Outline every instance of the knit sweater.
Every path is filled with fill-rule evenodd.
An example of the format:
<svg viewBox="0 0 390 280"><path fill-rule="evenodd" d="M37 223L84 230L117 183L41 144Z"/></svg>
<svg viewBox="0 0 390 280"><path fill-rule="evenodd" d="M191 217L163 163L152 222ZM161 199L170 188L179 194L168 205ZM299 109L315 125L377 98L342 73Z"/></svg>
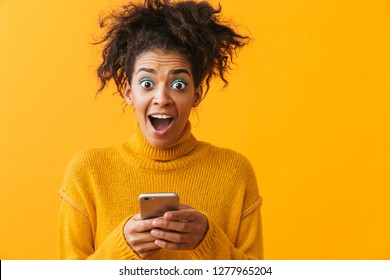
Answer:
<svg viewBox="0 0 390 280"><path fill-rule="evenodd" d="M170 147L162 149L155 148L149 144L138 127L129 142L114 147L92 148L84 150L76 154L69 163L60 192L61 200L59 223L59 258L64 259L130 259L139 260L140 258L127 243L123 233L124 226L129 219L139 212L138 195L142 193L165 192L175 192L179 194L181 203L187 204L206 215L208 219L209 227L206 235L194 250L174 250L162 249L152 256L151 259L263 259L262 233L260 207L262 199L259 195L254 171L245 157L231 150L216 147L206 142L197 141L191 132L191 127L189 122L180 137Z"/></svg>

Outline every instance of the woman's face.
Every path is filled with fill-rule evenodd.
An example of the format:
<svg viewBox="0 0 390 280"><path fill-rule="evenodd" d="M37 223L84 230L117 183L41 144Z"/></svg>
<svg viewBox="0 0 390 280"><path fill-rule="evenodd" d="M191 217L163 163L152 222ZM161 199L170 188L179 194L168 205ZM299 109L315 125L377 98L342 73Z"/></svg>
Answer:
<svg viewBox="0 0 390 280"><path fill-rule="evenodd" d="M187 123L192 108L198 106L201 100L202 94L201 88L195 89L190 63L184 56L177 52L171 51L154 50L145 52L141 54L137 57L135 62L131 80L131 84L127 84L125 95L127 102L133 105L142 133L151 145L157 148L164 148L170 146L179 137Z"/></svg>

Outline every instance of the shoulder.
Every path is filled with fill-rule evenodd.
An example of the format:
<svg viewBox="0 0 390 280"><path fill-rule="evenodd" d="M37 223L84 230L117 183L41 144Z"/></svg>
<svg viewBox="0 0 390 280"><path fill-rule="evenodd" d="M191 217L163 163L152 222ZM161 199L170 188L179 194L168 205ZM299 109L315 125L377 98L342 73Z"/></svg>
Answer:
<svg viewBox="0 0 390 280"><path fill-rule="evenodd" d="M251 207L256 207L260 205L262 200L261 196L259 194L259 190L255 171L251 163L245 155L231 149L218 147L210 144L209 145L207 156L212 162L210 166L226 177L231 178L231 181L234 182L234 189L241 189L244 193L244 209L250 211Z"/></svg>
<svg viewBox="0 0 390 280"><path fill-rule="evenodd" d="M79 151L72 156L67 165L64 176L63 183L61 189L71 197L79 201L82 193L93 193L92 189L95 184L95 180L100 172L110 163L118 152L118 147L114 146L109 147L100 147L86 148Z"/></svg>
<svg viewBox="0 0 390 280"><path fill-rule="evenodd" d="M94 161L97 159L102 159L109 158L118 154L119 152L120 144L115 146L93 147L83 149L74 154L70 161L81 162L89 163L90 161Z"/></svg>
<svg viewBox="0 0 390 280"><path fill-rule="evenodd" d="M86 148L79 151L74 154L69 161L67 168L67 172L81 172L84 170L92 169L98 167L99 165L106 164L114 158L118 154L119 146L108 146L106 147L96 147Z"/></svg>
<svg viewBox="0 0 390 280"><path fill-rule="evenodd" d="M227 167L233 168L239 170L250 172L253 172L253 168L252 165L246 156L232 149L215 146L211 144L207 143L208 145L207 157L217 162L219 162L223 164Z"/></svg>

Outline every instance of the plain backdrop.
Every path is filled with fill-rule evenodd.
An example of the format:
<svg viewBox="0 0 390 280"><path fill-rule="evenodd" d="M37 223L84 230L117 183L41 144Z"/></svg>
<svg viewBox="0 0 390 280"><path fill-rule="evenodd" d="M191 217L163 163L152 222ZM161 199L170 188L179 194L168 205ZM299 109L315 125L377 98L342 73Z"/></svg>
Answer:
<svg viewBox="0 0 390 280"><path fill-rule="evenodd" d="M193 132L198 139L235 150L247 156L254 166L264 203L262 207L266 259L390 259L390 128L390 2L386 0L357 1L347 0L280 0L276 1L220 0L224 18L235 23L237 29L253 37L251 44L240 52L236 67L230 72L228 88L222 89L221 82L214 82L206 98L191 118ZM57 259L57 219L60 200L59 191L66 166L73 154L86 147L116 145L128 140L133 132L134 115L130 107L122 110L122 100L111 86L95 99L98 83L95 72L99 64L101 47L90 44L102 36L98 22L101 12L105 13L126 2L110 0L76 1L26 0L22 1L0 0L0 259Z"/></svg>

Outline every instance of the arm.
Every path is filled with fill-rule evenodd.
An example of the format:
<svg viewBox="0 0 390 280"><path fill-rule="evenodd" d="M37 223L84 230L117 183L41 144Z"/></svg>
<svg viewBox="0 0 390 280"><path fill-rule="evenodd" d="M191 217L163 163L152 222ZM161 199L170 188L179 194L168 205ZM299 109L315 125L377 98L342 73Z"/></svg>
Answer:
<svg viewBox="0 0 390 280"><path fill-rule="evenodd" d="M130 217L118 222L104 240L100 242L99 247L96 249L96 208L93 188L94 184L94 175L91 171L95 159L91 157L89 150L81 151L72 158L68 165L65 173L62 187L60 191L61 201L59 217L58 236L58 251L60 259L140 259L127 244L123 234L123 229L126 222Z"/></svg>
<svg viewBox="0 0 390 280"><path fill-rule="evenodd" d="M59 258L64 259L140 259L136 253L129 247L123 235L123 229L128 218L120 223L107 237L101 245L95 251L94 234L88 214L88 212L84 208L68 197L65 199L63 194L61 203L59 223L59 236L58 240Z"/></svg>
<svg viewBox="0 0 390 280"><path fill-rule="evenodd" d="M263 259L263 248L260 207L261 199L253 206L253 210L241 219L237 238L235 244L232 243L223 231L218 225L207 219L205 215L193 209L181 211L168 212L164 215L164 219L155 220L153 224L156 228L151 231L151 234L157 238L155 244L162 248L174 250L186 250L195 259Z"/></svg>
<svg viewBox="0 0 390 280"><path fill-rule="evenodd" d="M263 251L262 228L260 206L241 220L239 231L235 244L230 241L222 230L214 222L209 222L210 226L207 234L201 244L194 251L198 258L205 259L235 259L239 260L258 259L263 259Z"/></svg>

